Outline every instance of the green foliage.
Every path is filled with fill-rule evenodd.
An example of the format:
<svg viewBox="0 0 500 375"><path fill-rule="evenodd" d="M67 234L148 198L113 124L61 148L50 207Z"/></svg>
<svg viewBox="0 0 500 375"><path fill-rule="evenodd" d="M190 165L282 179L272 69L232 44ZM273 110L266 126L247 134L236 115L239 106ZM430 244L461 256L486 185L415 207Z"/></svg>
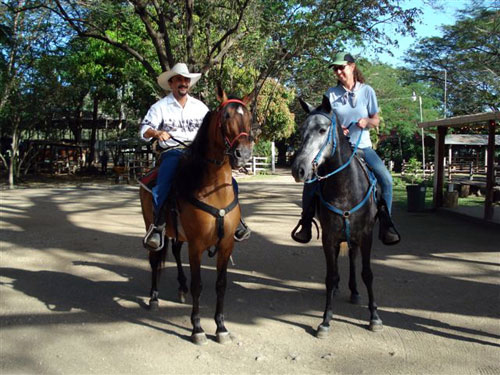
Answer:
<svg viewBox="0 0 500 375"><path fill-rule="evenodd" d="M418 171L422 172L422 163L415 158L411 158L407 163L406 165L405 172L405 177L404 175L405 181L406 181L413 185L416 184L420 184L423 180L421 175Z"/></svg>
<svg viewBox="0 0 500 375"><path fill-rule="evenodd" d="M271 142L269 141L263 140L259 140L259 141L255 143L253 150L253 155L256 156L271 156Z"/></svg>
<svg viewBox="0 0 500 375"><path fill-rule="evenodd" d="M413 67L408 71L409 79L430 82L438 91L440 100L444 97L445 69L447 73L447 116L452 116L477 113L489 110L499 110L500 81L497 77L500 73L500 47L498 31L500 27L500 11L493 7L489 8L483 1L477 1L468 8L462 11L456 24L443 27L443 37L426 38L420 41L414 50L409 51L407 61Z"/></svg>

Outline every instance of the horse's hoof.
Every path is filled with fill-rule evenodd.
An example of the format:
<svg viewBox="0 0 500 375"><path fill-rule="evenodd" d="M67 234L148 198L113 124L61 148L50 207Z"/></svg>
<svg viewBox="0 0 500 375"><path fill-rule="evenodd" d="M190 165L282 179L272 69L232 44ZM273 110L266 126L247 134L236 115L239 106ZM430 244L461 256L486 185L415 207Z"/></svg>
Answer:
<svg viewBox="0 0 500 375"><path fill-rule="evenodd" d="M350 301L351 304L360 305L361 303L361 298L359 294L351 294Z"/></svg>
<svg viewBox="0 0 500 375"><path fill-rule="evenodd" d="M186 293L180 290L179 290L178 294L178 298L179 302L184 304L185 302L186 304Z"/></svg>
<svg viewBox="0 0 500 375"><path fill-rule="evenodd" d="M204 332L200 332L202 333L196 333L192 334L191 338L193 343L197 345L206 345L208 342L207 338Z"/></svg>
<svg viewBox="0 0 500 375"><path fill-rule="evenodd" d="M329 336L330 328L329 326L325 326L320 324L317 329L316 333L316 337L320 339L323 339L328 337Z"/></svg>
<svg viewBox="0 0 500 375"><path fill-rule="evenodd" d="M152 311L158 311L159 309L159 301L157 300L150 300L149 303L149 310Z"/></svg>
<svg viewBox="0 0 500 375"><path fill-rule="evenodd" d="M374 319L376 320L371 320L369 326L369 330L373 332L378 332L383 330L383 325L382 320L378 319Z"/></svg>
<svg viewBox="0 0 500 375"><path fill-rule="evenodd" d="M225 331L227 332L222 332L216 333L216 340L218 343L223 345L228 344L232 342L232 339L229 332Z"/></svg>

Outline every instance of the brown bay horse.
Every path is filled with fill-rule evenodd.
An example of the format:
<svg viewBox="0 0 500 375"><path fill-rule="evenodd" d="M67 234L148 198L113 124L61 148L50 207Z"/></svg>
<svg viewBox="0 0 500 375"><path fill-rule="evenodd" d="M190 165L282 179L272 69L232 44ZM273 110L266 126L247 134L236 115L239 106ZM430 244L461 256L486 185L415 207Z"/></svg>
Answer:
<svg viewBox="0 0 500 375"><path fill-rule="evenodd" d="M180 251L183 242L187 242L188 246L191 280L192 309L191 320L193 326L192 341L196 344L207 344L207 338L200 324L199 303L202 286L200 271L203 252L207 250L211 256L216 255L217 272L216 291L217 297L215 317L216 328L216 338L219 343L226 343L231 341L230 335L224 324L224 298L227 281L227 267L234 245L234 234L240 220L240 209L237 198L237 193L232 178L232 168L243 167L251 157L253 142L250 135L252 119L247 106L251 99L249 95L241 100L228 98L222 89L218 86L217 97L220 103L218 109L207 114L193 142L187 149L178 166L174 186L177 215L167 214L166 237L172 239L172 250L177 264L180 301L184 302L188 290L180 258ZM158 284L160 271L166 256L168 241L165 241L164 249L156 252L149 251L149 260L152 271L152 285L150 295L150 309L158 308ZM151 193L141 186L140 193L141 207L147 231L153 221L153 205Z"/></svg>

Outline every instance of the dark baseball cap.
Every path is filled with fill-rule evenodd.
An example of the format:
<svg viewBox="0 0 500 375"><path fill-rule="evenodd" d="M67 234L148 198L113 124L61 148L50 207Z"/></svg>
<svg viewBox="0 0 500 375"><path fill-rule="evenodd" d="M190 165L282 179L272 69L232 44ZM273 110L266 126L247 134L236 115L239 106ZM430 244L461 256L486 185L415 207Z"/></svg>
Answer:
<svg viewBox="0 0 500 375"><path fill-rule="evenodd" d="M352 55L346 52L338 52L334 57L333 61L329 66L330 69L334 66L342 65L346 65L349 63L355 63L355 60Z"/></svg>

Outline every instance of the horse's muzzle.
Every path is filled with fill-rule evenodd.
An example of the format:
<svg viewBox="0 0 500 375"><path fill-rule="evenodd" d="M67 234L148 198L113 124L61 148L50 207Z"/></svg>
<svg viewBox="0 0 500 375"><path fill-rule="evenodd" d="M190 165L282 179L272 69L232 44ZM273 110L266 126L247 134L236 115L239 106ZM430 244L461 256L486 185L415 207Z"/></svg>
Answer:
<svg viewBox="0 0 500 375"><path fill-rule="evenodd" d="M229 156L230 154L231 164L232 168L237 168L244 167L247 162L251 159L252 153L252 149L251 145L241 145L241 144L236 147L230 151Z"/></svg>
<svg viewBox="0 0 500 375"><path fill-rule="evenodd" d="M301 182L306 180L310 178L311 169L311 165L307 163L304 159L305 158L297 157L293 163L291 168L292 174L296 182Z"/></svg>

